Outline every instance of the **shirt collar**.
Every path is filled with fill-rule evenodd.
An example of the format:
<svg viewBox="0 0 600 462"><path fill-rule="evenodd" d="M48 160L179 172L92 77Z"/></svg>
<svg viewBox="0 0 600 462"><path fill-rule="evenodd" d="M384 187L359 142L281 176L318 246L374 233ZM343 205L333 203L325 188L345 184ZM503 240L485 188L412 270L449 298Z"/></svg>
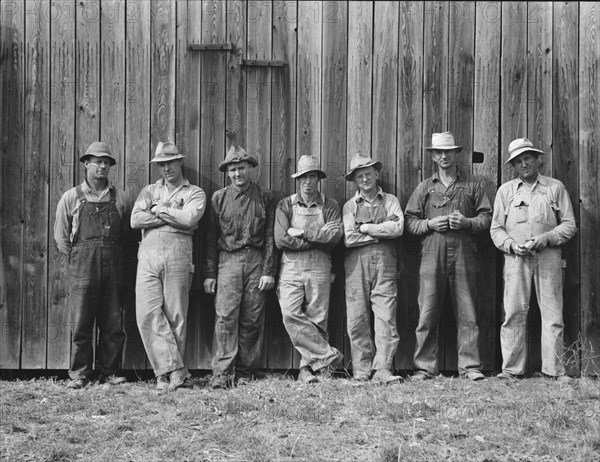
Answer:
<svg viewBox="0 0 600 462"><path fill-rule="evenodd" d="M82 186L82 191L85 193L97 195L97 196L102 197L110 190L114 188L114 186L109 182L111 181L107 180L107 188L104 190L99 194L90 186L86 178L82 183L81 188Z"/></svg>
<svg viewBox="0 0 600 462"><path fill-rule="evenodd" d="M385 194L380 186L378 186L377 189L377 193L374 199L379 198L382 200L385 200ZM358 203L367 200L361 195L360 191L356 191L354 198L355 198L356 203Z"/></svg>
<svg viewBox="0 0 600 462"><path fill-rule="evenodd" d="M462 181L464 175L461 171L461 169L457 167L457 174L456 178L453 182L452 184L458 183L458 182ZM437 170L433 173L432 177L432 181L436 182L437 181L441 182L441 180L439 176L439 172Z"/></svg>
<svg viewBox="0 0 600 462"><path fill-rule="evenodd" d="M234 197L236 199L243 195L249 196L253 195L254 189L255 189L255 185L251 180L249 187L243 191L239 191L231 184L228 186L229 190Z"/></svg>
<svg viewBox="0 0 600 462"><path fill-rule="evenodd" d="M297 193L291 203L291 205L301 204L302 205L306 207L309 207L309 204L306 204L302 197L300 193ZM321 193L318 193L315 200L310 205L315 204L322 206L324 205L323 202Z"/></svg>
<svg viewBox="0 0 600 462"><path fill-rule="evenodd" d="M540 185L547 186L548 182L548 178L539 173L534 183L533 184L534 187L536 183L539 183ZM517 188L523 185L524 181L520 178L518 176L515 180Z"/></svg>

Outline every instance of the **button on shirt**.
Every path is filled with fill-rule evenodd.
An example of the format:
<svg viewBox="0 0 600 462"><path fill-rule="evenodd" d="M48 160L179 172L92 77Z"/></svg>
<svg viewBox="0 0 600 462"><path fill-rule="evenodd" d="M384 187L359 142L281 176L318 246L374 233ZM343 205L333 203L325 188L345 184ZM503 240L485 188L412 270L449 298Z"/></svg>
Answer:
<svg viewBox="0 0 600 462"><path fill-rule="evenodd" d="M77 233L79 226L79 214L82 204L77 197L76 187L74 187L65 192L61 198L57 206L54 230L55 241L60 251L64 254L68 255L70 251L73 240ZM98 193L84 180L81 187L85 197L88 202L110 202L110 190L115 188L116 194L116 206L120 216L122 218L126 215L127 211L125 196L121 190L109 184L107 188L102 192ZM127 220L120 220L125 228L127 224ZM122 236L124 236L126 229L123 229Z"/></svg>
<svg viewBox="0 0 600 462"><path fill-rule="evenodd" d="M562 182L558 180L539 174L531 189L527 188L524 182L518 178L503 184L499 189L495 199L493 218L490 233L495 246L506 253L510 253L511 242L515 241L521 245L527 240L544 233L548 236L550 246L559 246L569 241L574 235L576 231L576 225L571 200Z"/></svg>
<svg viewBox="0 0 600 462"><path fill-rule="evenodd" d="M206 197L204 191L199 187L191 184L187 179L171 193L163 179L159 179L156 183L146 186L139 194L133 208L131 219L131 226L135 229L142 229L145 234L147 230L160 227L161 231L174 232L192 235L204 213L206 204ZM155 209L150 211L154 205L158 205Z"/></svg>
<svg viewBox="0 0 600 462"><path fill-rule="evenodd" d="M325 223L332 222L341 224L341 214L339 205L335 200L327 196L323 203L323 197L320 193L312 204L306 204L299 193L294 195L287 197L280 201L277 207L274 233L277 247L282 250L290 250L295 251L315 249L328 250L332 250L338 243L342 236L342 232L341 226L338 230L332 229L328 231L309 228L304 230L303 239L289 235L287 230L291 227L293 206L297 205L308 208L323 207L323 216Z"/></svg>
<svg viewBox="0 0 600 462"><path fill-rule="evenodd" d="M274 226L275 204L272 193L263 189L255 183L251 183L245 191L239 191L231 185L215 192L212 197L208 228L206 256L204 268L205 278L211 278L216 279L218 270L218 250L230 252L249 247L262 249L263 261L263 276L275 276L276 272L275 250L273 230Z"/></svg>
<svg viewBox="0 0 600 462"><path fill-rule="evenodd" d="M358 247L379 242L380 239L391 239L396 238L402 235L404 228L404 218L399 201L396 196L383 192L382 188L378 186L378 191L374 199L370 201L362 196L358 190L355 194L354 197L346 202L343 208L344 241L347 248ZM365 222L357 223L356 220L357 209L359 204L368 210L372 210L372 214L373 218L383 206L386 218L381 222L377 219L369 223ZM364 234L359 231L360 224L364 224L368 227L369 234Z"/></svg>

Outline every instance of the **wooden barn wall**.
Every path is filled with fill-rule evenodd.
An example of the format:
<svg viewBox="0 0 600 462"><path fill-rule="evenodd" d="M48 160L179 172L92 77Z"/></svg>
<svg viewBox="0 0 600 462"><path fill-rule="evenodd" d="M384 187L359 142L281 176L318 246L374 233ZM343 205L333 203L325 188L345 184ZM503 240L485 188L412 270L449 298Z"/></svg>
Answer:
<svg viewBox="0 0 600 462"><path fill-rule="evenodd" d="M83 170L78 159L92 140L109 142L118 163L111 171L112 181L125 190L131 204L142 187L158 177L149 162L157 142L172 140L186 153L186 176L210 194L227 183L216 167L232 143L242 144L261 159L253 179L280 198L296 190L290 176L300 155L311 154L320 158L327 175L320 188L341 204L353 194L353 185L344 181L349 157L359 150L383 161L382 186L399 197L403 209L418 182L433 173L432 161L425 150L432 133L451 129L464 149L461 166L486 179L491 199L498 185L514 177L504 162L510 140L525 135L546 152L544 170L565 183L575 207L579 232L565 248L565 343L570 346L569 371L598 374L600 343L600 252L595 236L599 224L598 156L600 112L599 37L600 6L594 2L419 2L127 0L0 0L0 164L2 184L0 191L0 369L67 369L69 364L70 324L65 263L52 240L56 205L62 193L82 180ZM487 235L480 238L478 297L482 357L485 370L498 369L502 295L501 258ZM398 241L398 273L399 291L397 368L410 370L418 313L419 240L408 234ZM209 369L214 317L213 297L203 294L201 267L206 220L195 235L196 276L190 298L187 361L191 369ZM128 242L124 368L146 370L149 366L135 323L134 285L138 236L134 232ZM274 290L268 296L263 368L298 368L299 361L282 324ZM345 322L343 249L336 249L329 326L331 341L350 358ZM457 370L455 322L449 304L440 323L440 363L443 370ZM529 322L530 370L540 368L539 312L534 301ZM233 50L192 51L190 44L232 44Z"/></svg>

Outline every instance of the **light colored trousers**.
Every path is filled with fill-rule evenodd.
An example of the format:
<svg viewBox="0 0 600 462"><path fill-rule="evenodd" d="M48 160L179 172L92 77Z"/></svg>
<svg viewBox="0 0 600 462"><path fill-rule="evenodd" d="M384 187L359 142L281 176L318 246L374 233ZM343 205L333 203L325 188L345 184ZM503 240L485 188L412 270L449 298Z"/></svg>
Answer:
<svg viewBox="0 0 600 462"><path fill-rule="evenodd" d="M189 300L189 294L194 268L192 261L192 236L180 233L174 233L154 229L146 232L139 248L136 287L136 318L141 337L147 354L156 376L175 371L183 377L189 375L183 361L186 341L186 322Z"/></svg>
<svg viewBox="0 0 600 462"><path fill-rule="evenodd" d="M342 355L337 349L329 345L327 329L331 284L331 258L328 252L315 249L313 250L292 252L288 251L284 252L281 261L281 269L277 292L282 313L283 323L294 346L301 356L300 367L309 366L315 371L329 365Z"/></svg>
<svg viewBox="0 0 600 462"><path fill-rule="evenodd" d="M519 256L505 254L504 271L504 321L501 327L501 345L503 361L502 369L516 375L523 375L526 369L527 349L526 341L527 321L532 287L534 283L540 310L542 327L541 338L542 372L548 375L557 376L566 374L563 359L563 291L561 250L557 248L547 248L534 255Z"/></svg>
<svg viewBox="0 0 600 462"><path fill-rule="evenodd" d="M347 316L347 328L351 346L352 366L355 374L368 375L372 370L391 369L399 340L396 325L397 299L397 273L394 242L384 242L347 250L345 261L346 287L345 289ZM374 339L371 330L371 312L374 317Z"/></svg>

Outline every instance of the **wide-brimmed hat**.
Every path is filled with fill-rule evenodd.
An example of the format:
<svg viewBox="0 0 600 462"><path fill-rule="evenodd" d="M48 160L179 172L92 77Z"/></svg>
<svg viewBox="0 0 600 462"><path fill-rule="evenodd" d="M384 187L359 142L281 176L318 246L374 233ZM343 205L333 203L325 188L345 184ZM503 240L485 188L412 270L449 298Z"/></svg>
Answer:
<svg viewBox="0 0 600 462"><path fill-rule="evenodd" d="M151 161L151 163L163 162L167 162L173 160L180 159L186 156L179 152L177 147L174 143L170 142L163 143L159 142L156 148L155 152L154 157Z"/></svg>
<svg viewBox="0 0 600 462"><path fill-rule="evenodd" d="M533 148L533 143L526 138L519 138L514 140L510 143L508 148L509 156L508 160L504 163L509 163L518 156L526 152L532 152L538 155L545 154L543 151Z"/></svg>
<svg viewBox="0 0 600 462"><path fill-rule="evenodd" d="M326 173L320 169L320 164L319 159L314 156L308 155L304 155L299 158L297 168L297 172L291 175L292 178L297 178L305 174L312 172L316 172L320 180L327 177Z"/></svg>
<svg viewBox="0 0 600 462"><path fill-rule="evenodd" d="M108 158L111 166L116 164L116 159L112 157L110 147L106 143L95 141L90 144L85 153L85 154L80 157L80 162L84 162L89 156L94 156L100 158Z"/></svg>
<svg viewBox="0 0 600 462"><path fill-rule="evenodd" d="M247 153L244 148L238 145L232 145L229 149L224 160L219 164L218 169L222 172L226 172L228 164L243 162L247 162L254 167L258 166L258 161L256 157Z"/></svg>
<svg viewBox="0 0 600 462"><path fill-rule="evenodd" d="M353 175L356 169L365 168L370 166L374 166L377 170L381 170L383 164L379 161L375 161L370 157L366 154L358 152L354 155L350 161L350 169L345 176L346 181L353 181Z"/></svg>
<svg viewBox="0 0 600 462"><path fill-rule="evenodd" d="M445 132L441 133L434 133L432 136L432 146L424 148L429 151L438 150L462 150L464 147L456 145L453 134L450 132Z"/></svg>

